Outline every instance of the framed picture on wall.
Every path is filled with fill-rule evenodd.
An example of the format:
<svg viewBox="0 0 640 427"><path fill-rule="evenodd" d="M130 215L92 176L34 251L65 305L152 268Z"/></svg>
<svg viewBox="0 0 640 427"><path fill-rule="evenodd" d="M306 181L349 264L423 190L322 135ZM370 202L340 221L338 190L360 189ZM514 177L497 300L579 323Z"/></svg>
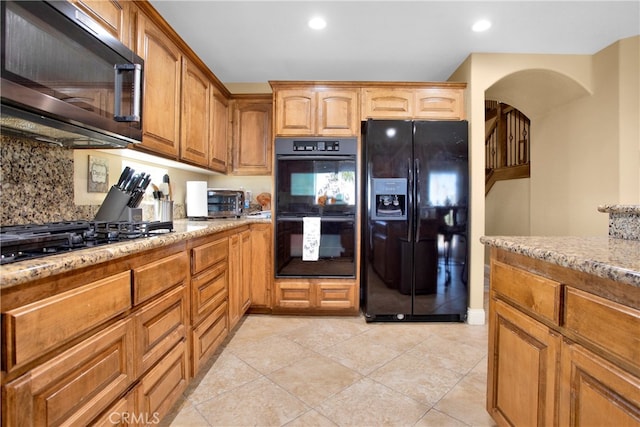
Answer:
<svg viewBox="0 0 640 427"><path fill-rule="evenodd" d="M107 193L108 189L109 175L109 170L108 159L98 157L89 155L88 166L87 192Z"/></svg>

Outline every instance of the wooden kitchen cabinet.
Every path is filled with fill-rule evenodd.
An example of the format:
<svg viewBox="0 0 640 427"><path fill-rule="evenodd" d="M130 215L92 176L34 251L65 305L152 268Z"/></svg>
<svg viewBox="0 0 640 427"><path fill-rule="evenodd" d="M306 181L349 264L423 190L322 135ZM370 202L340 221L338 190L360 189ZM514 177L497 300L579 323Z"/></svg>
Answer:
<svg viewBox="0 0 640 427"><path fill-rule="evenodd" d="M490 286L487 409L499 426L530 425L572 426L593 425L636 426L640 421L640 356L635 345L640 327L640 307L633 306L638 288L492 247L491 252L491 282Z"/></svg>
<svg viewBox="0 0 640 427"><path fill-rule="evenodd" d="M148 420L161 420L181 397L189 382L189 361L187 344L184 339L174 347L146 374L140 380L138 387L138 409L137 414L144 416Z"/></svg>
<svg viewBox="0 0 640 427"><path fill-rule="evenodd" d="M353 88L328 88L306 87L291 89L274 86L276 126L276 135L281 136L354 136L359 134L358 90Z"/></svg>
<svg viewBox="0 0 640 427"><path fill-rule="evenodd" d="M211 90L210 105L209 128L209 156L208 167L212 170L223 173L227 173L229 160L228 145L229 128L230 124L229 101L218 89L212 86Z"/></svg>
<svg viewBox="0 0 640 427"><path fill-rule="evenodd" d="M532 319L499 300L491 299L490 346L493 350L489 356L489 379L487 389L487 409L499 425L557 425L556 390L557 365L559 361L561 338L544 325Z"/></svg>
<svg viewBox="0 0 640 427"><path fill-rule="evenodd" d="M562 347L561 374L562 372L559 408L559 426L577 426L581 425L596 426L623 426L628 427L640 425L640 377L635 376L623 370L580 345L566 340Z"/></svg>
<svg viewBox="0 0 640 427"><path fill-rule="evenodd" d="M332 280L314 279L307 280L303 279L276 279L274 286L274 296L273 311L283 313L307 313L356 314L359 308L357 286L357 282L349 279L336 279Z"/></svg>
<svg viewBox="0 0 640 427"><path fill-rule="evenodd" d="M248 228L234 234L229 237L229 329L233 329L250 306L251 302L250 290L251 264L252 260L250 231Z"/></svg>
<svg viewBox="0 0 640 427"><path fill-rule="evenodd" d="M464 84L449 83L445 84L432 84L428 87L411 84L395 83L391 85L382 85L362 88L361 120L374 119L407 119L430 120L464 120L465 116L464 105Z"/></svg>
<svg viewBox="0 0 640 427"><path fill-rule="evenodd" d="M134 381L134 334L131 320L127 319L118 322L48 361L34 368L24 375L4 386L2 403L3 427L30 425L87 425L124 393Z"/></svg>
<svg viewBox="0 0 640 427"><path fill-rule="evenodd" d="M180 104L182 54L177 45L148 17L143 13L137 13L137 54L145 60L144 81L143 124L143 141L137 148L145 149L154 153L177 159L179 154L180 128L180 118L181 102Z"/></svg>
<svg viewBox="0 0 640 427"><path fill-rule="evenodd" d="M188 255L184 252L179 252L150 262L144 265L133 269L133 294L134 304L139 304L171 288L186 282L188 274Z"/></svg>
<svg viewBox="0 0 640 427"><path fill-rule="evenodd" d="M271 298L273 277L272 244L272 224L252 224L250 227L251 244L250 267L250 299L252 312L270 312L271 306Z"/></svg>
<svg viewBox="0 0 640 427"><path fill-rule="evenodd" d="M180 160L207 168L209 163L209 135L211 87L206 75L187 59L183 57L182 64L181 128L180 139Z"/></svg>
<svg viewBox="0 0 640 427"><path fill-rule="evenodd" d="M136 360L136 373L140 375L147 371L175 345L186 338L189 313L187 288L185 284L181 284L150 304L146 305L135 314L134 319L136 338L135 348Z"/></svg>
<svg viewBox="0 0 640 427"><path fill-rule="evenodd" d="M259 97L236 97L233 102L234 106L233 121L233 150L232 173L239 175L271 175L272 167L272 106L271 95Z"/></svg>
<svg viewBox="0 0 640 427"><path fill-rule="evenodd" d="M289 280L285 281L280 281L276 280L274 286L274 310L280 309L289 309L298 310L302 309L306 310L312 308L313 304L312 300L313 298L312 287L311 283L304 281L293 281Z"/></svg>
<svg viewBox="0 0 640 427"><path fill-rule="evenodd" d="M131 12L132 2L128 1L106 0L69 0L69 2L86 14L100 25L111 35L120 41L128 47L133 49L131 37Z"/></svg>
<svg viewBox="0 0 640 427"><path fill-rule="evenodd" d="M132 307L130 271L125 271L31 303L9 310L3 314L2 328L7 351L3 354L4 364L3 370L10 372L79 336L83 333L124 312Z"/></svg>
<svg viewBox="0 0 640 427"><path fill-rule="evenodd" d="M223 340L227 337L229 330L228 314L229 300L229 238L225 235L201 239L194 242L191 251L191 322L192 326L191 343L191 354L192 376L196 375L201 365L210 358Z"/></svg>

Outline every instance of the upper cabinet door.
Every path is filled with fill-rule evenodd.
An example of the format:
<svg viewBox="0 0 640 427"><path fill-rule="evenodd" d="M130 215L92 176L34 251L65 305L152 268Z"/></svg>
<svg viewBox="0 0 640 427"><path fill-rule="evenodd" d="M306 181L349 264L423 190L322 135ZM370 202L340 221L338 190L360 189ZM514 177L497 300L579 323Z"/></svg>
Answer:
<svg viewBox="0 0 640 427"><path fill-rule="evenodd" d="M465 116L464 112L463 97L463 89L435 88L429 88L427 89L420 89L415 91L414 106L414 117L420 119L449 120L463 120Z"/></svg>
<svg viewBox="0 0 640 427"><path fill-rule="evenodd" d="M282 136L346 136L357 135L359 130L358 101L358 91L354 89L320 89L311 87L300 89L284 89L275 91L276 105L276 134Z"/></svg>
<svg viewBox="0 0 640 427"><path fill-rule="evenodd" d="M410 88L397 88L375 87L362 89L362 120L372 119L415 119L438 120L463 120L465 116L463 98L465 89L454 87Z"/></svg>
<svg viewBox="0 0 640 427"><path fill-rule="evenodd" d="M250 100L244 99L236 101L234 112L233 153L233 173L239 175L267 175L271 173L272 167L271 155L272 151L272 102L268 100Z"/></svg>
<svg viewBox="0 0 640 427"><path fill-rule="evenodd" d="M314 134L316 126L316 101L315 94L311 89L293 90L285 89L276 92L276 134L286 136L309 136Z"/></svg>
<svg viewBox="0 0 640 427"><path fill-rule="evenodd" d="M371 118L386 119L409 118L412 116L413 100L414 95L412 90L385 88L362 89L362 119L365 120Z"/></svg>
<svg viewBox="0 0 640 427"><path fill-rule="evenodd" d="M211 111L210 114L209 137L209 168L222 173L226 173L228 165L228 146L229 124L229 110L228 101L217 89L212 89L210 104Z"/></svg>
<svg viewBox="0 0 640 427"><path fill-rule="evenodd" d="M190 61L183 59L182 100L180 159L204 167L208 167L209 159L209 151L210 95L211 87L208 78Z"/></svg>
<svg viewBox="0 0 640 427"><path fill-rule="evenodd" d="M145 60L144 80L143 123L143 141L139 147L174 158L178 157L180 131L180 99L181 77L181 53L178 47L148 18L143 13L138 14L137 54Z"/></svg>
<svg viewBox="0 0 640 427"><path fill-rule="evenodd" d="M357 135L359 130L358 103L358 94L356 90L347 90L339 91L330 90L317 92L317 122L318 126L315 132L319 135L328 136L346 136Z"/></svg>
<svg viewBox="0 0 640 427"><path fill-rule="evenodd" d="M130 9L133 3L129 1L105 0L69 0L73 5L88 15L101 25L105 30L132 50L133 48L131 37L131 30Z"/></svg>

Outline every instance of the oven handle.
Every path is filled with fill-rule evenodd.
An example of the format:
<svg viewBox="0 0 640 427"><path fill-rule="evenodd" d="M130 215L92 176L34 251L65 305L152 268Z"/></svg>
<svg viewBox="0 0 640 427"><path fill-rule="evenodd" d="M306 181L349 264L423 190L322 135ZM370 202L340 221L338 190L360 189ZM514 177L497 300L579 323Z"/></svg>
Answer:
<svg viewBox="0 0 640 427"><path fill-rule="evenodd" d="M310 154L306 155L279 155L275 158L278 160L353 160L357 157L354 155L321 155Z"/></svg>
<svg viewBox="0 0 640 427"><path fill-rule="evenodd" d="M355 222L355 216L342 216L332 217L320 216L322 222ZM277 217L276 221L298 222L302 222L304 217L318 217L319 215L308 214L310 215L290 217L289 216L285 217Z"/></svg>

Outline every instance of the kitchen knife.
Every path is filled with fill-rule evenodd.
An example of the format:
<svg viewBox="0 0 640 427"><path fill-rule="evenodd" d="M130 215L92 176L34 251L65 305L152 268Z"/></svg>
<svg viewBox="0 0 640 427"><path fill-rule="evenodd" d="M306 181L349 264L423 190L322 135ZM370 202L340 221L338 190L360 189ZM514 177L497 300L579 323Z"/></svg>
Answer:
<svg viewBox="0 0 640 427"><path fill-rule="evenodd" d="M127 166L122 172L116 185L116 187L122 190L124 189L124 184L128 178L129 172L131 168Z"/></svg>
<svg viewBox="0 0 640 427"><path fill-rule="evenodd" d="M135 174L135 170L134 169L130 169L128 173L127 177L123 183L121 189L123 190L121 191L126 191L129 186L130 186L132 178L133 178Z"/></svg>
<svg viewBox="0 0 640 427"><path fill-rule="evenodd" d="M131 189L127 188L127 191L131 194L135 192L142 181L145 173L141 173L141 174L134 176L132 180L131 181Z"/></svg>

